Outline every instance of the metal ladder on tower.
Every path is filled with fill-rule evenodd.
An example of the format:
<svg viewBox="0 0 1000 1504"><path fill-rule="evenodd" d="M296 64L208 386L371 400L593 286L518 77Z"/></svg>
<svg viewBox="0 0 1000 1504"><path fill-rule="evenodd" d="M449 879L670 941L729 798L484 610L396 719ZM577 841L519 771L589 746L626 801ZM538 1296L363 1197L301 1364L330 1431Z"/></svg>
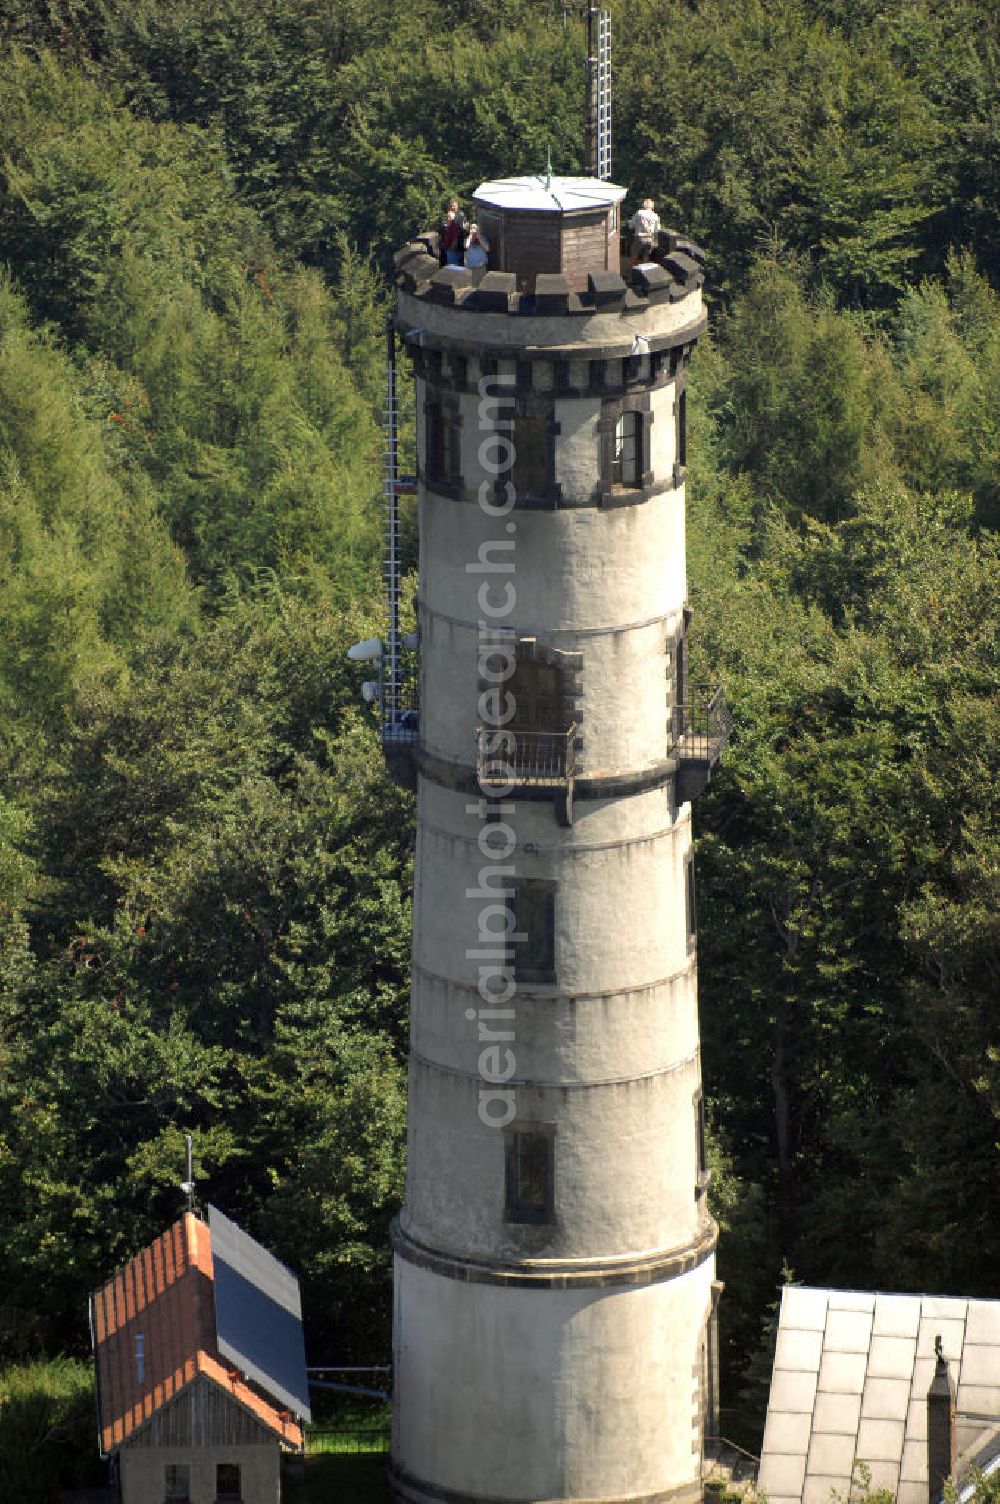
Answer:
<svg viewBox="0 0 1000 1504"><path fill-rule="evenodd" d="M611 176L611 16L608 10L600 9L597 14L596 85L596 176L603 180L610 180Z"/></svg>
<svg viewBox="0 0 1000 1504"><path fill-rule="evenodd" d="M400 569L398 442L398 409L396 371L396 342L394 322L390 316L387 322L386 401L384 419L384 547L383 574L388 610L388 633L381 660L380 697L383 743L397 740L401 728L402 646L399 615Z"/></svg>

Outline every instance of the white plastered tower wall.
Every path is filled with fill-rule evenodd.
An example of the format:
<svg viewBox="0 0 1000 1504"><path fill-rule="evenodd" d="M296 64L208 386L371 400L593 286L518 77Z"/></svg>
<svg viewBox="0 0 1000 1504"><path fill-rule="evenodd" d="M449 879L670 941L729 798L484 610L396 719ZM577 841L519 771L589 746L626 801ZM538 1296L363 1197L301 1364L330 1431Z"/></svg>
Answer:
<svg viewBox="0 0 1000 1504"><path fill-rule="evenodd" d="M704 323L699 278L653 278L649 297L591 279L592 299L555 295L556 312L533 316L500 273L474 282L420 266L399 278L397 325L416 364L420 532L420 704L407 1191L395 1236L394 1426L390 1480L399 1501L679 1501L699 1498L716 1233L706 1206L694 941L690 919L691 804L682 797L681 758L670 734L686 620L682 411L683 369ZM566 666L575 739L573 793L520 785L491 817L477 780L476 726L482 683L482 584L498 599L510 578L517 602L502 623L517 646ZM516 982L510 1040L500 1047L517 1113L506 1129L483 1121L483 1029L476 954L484 866L483 833L492 817L514 832L513 881L542 884L555 894L550 976ZM544 413L549 438L551 497L496 518L481 506L496 478L482 442L514 413ZM544 1220L522 1221L507 1215L508 1132L537 1130L551 1137L552 1206ZM644 457L630 487L609 480L608 453L620 411L639 413ZM430 406L444 402L457 435L454 471L442 485L427 449ZM513 573L476 573L482 543L506 539ZM482 383L515 406L482 406Z"/></svg>

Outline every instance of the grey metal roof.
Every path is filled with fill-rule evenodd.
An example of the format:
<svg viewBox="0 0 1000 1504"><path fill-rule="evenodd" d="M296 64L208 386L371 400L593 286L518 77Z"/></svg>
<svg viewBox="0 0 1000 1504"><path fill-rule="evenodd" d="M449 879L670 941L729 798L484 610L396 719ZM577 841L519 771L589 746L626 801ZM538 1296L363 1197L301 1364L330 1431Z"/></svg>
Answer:
<svg viewBox="0 0 1000 1504"><path fill-rule="evenodd" d="M219 1351L276 1399L283 1400L295 1414L311 1420L298 1280L286 1267L214 1206L209 1207L217 1343Z"/></svg>
<svg viewBox="0 0 1000 1504"><path fill-rule="evenodd" d="M873 1488L891 1490L899 1504L928 1504L926 1394L934 1372L934 1340L939 1334L957 1386L958 1453L967 1455L980 1449L1000 1416L1000 1301L856 1292L789 1286L783 1292L758 1487L772 1504L829 1504L832 1489L847 1498L855 1461L868 1464Z"/></svg>
<svg viewBox="0 0 1000 1504"><path fill-rule="evenodd" d="M605 207L619 202L626 195L627 189L599 179L537 175L484 182L475 191L473 197L476 202L502 208L565 213L571 211Z"/></svg>

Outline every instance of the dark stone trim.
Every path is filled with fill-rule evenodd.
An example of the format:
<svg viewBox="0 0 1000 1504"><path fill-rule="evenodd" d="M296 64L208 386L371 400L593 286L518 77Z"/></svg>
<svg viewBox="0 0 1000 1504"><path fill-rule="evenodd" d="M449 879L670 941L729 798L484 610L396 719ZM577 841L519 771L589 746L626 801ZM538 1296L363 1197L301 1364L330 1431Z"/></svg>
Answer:
<svg viewBox="0 0 1000 1504"><path fill-rule="evenodd" d="M513 1262L463 1259L431 1249L410 1239L401 1229L397 1217L390 1228L393 1251L403 1260L440 1276L472 1284L486 1284L525 1289L635 1288L665 1282L690 1272L714 1253L718 1238L718 1227L710 1217L697 1237L687 1245L636 1259L627 1263L594 1261L581 1270L578 1261L545 1261L544 1267L532 1269L532 1260Z"/></svg>
<svg viewBox="0 0 1000 1504"><path fill-rule="evenodd" d="M568 361L556 360L549 363L554 366L553 385L548 388L541 388L533 384L530 362L518 359L516 365L518 373L515 382L503 388L503 396L546 398L585 398L627 392L659 390L675 379L666 360L659 361L651 354L651 373L649 377L639 377L633 371L634 358L619 353L615 360L608 357L592 363L598 370L595 378L582 386L571 386L568 382ZM414 372L425 382L429 393L441 390L450 394L479 396L478 384L470 381L467 374L468 354L457 355L449 348L447 353L452 369L448 372L426 360L413 359ZM608 380L601 376L600 367L625 368L623 376ZM465 364L466 372L460 379L454 375L459 360Z"/></svg>
<svg viewBox="0 0 1000 1504"><path fill-rule="evenodd" d="M390 1462L387 1473L390 1495L395 1504L526 1504L526 1500L461 1493L422 1481ZM603 1499L562 1497L558 1500L541 1501L541 1504L702 1504L703 1490L700 1475L697 1481L652 1494L607 1497Z"/></svg>
<svg viewBox="0 0 1000 1504"><path fill-rule="evenodd" d="M560 487L555 498L551 495L539 497L531 495L516 497L512 511L516 512L533 510L562 511L602 507L606 508L639 505L668 494L677 488L673 472L664 484L651 483L639 489L624 488L614 489L607 495L596 486L589 496L574 499L566 498ZM479 505L477 493L456 485L432 480L422 472L418 472L418 480L428 493L463 504ZM687 471L683 471L680 478L682 483Z"/></svg>
<svg viewBox="0 0 1000 1504"><path fill-rule="evenodd" d="M597 426L600 449L600 481L595 491L592 504L604 507L614 507L638 504L650 499L656 488L651 466L650 430L653 419L649 390L625 392L623 388L621 394L605 399ZM619 418L626 412L633 412L639 415L640 483L638 487L616 488L612 483L613 447L615 428Z"/></svg>
<svg viewBox="0 0 1000 1504"><path fill-rule="evenodd" d="M630 772L592 776L578 775L574 782L574 799L600 800L621 798L643 793L665 786L676 777L680 764L676 758L668 758L651 768ZM479 797L483 795L474 766L445 760L427 752L424 747L418 745L413 752L418 773L444 788ZM555 786L547 784L525 784L519 786L507 797L524 801L547 801L552 799Z"/></svg>

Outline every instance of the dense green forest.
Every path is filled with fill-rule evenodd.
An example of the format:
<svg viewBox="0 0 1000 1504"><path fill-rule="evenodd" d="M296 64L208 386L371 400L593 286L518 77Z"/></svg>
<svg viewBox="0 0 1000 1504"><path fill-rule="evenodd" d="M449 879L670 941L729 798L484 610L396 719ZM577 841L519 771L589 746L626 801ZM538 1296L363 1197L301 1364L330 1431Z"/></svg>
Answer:
<svg viewBox="0 0 1000 1504"><path fill-rule="evenodd" d="M488 175L582 168L583 31L571 4L500 0L0 0L0 1362L86 1350L86 1293L178 1212L184 1131L193 1132L199 1186L302 1273L312 1362L380 1361L388 1344L388 1223L402 1191L412 806L387 778L347 645L379 630L381 340L393 247ZM692 364L688 543L697 673L723 682L737 723L725 764L697 805L700 994L724 1280L725 1432L752 1444L761 1401L762 1344L780 1280L1000 1296L1000 844L997 833L1000 454L1000 31L991 0L652 0L614 5L615 179L707 246L712 330Z"/></svg>

